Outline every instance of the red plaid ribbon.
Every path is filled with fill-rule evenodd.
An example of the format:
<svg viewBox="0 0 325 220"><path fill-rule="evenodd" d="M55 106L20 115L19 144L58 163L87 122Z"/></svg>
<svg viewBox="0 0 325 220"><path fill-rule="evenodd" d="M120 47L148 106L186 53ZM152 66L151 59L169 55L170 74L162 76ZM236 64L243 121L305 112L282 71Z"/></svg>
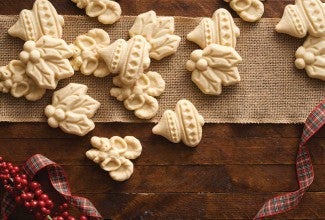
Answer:
<svg viewBox="0 0 325 220"><path fill-rule="evenodd" d="M72 205L76 207L85 215L86 215L92 219L102 219L101 215L94 206L88 199L80 197L74 196L71 194L66 175L62 167L42 155L38 154L28 159L22 168L29 178L33 179L36 174L41 170L46 168L48 172L51 183L55 190L59 193ZM10 195L6 193L1 204L2 219L7 219L14 210L16 205L14 199Z"/></svg>
<svg viewBox="0 0 325 220"><path fill-rule="evenodd" d="M298 205L304 194L312 183L314 179L314 173L311 158L308 149L305 145L310 139L313 136L324 126L325 122L325 98L311 113L306 120L297 155L296 162L296 168L297 176L299 184L299 190L277 196L275 198L268 200L258 212L254 219L261 219L265 217L271 216L286 212L292 209Z"/></svg>

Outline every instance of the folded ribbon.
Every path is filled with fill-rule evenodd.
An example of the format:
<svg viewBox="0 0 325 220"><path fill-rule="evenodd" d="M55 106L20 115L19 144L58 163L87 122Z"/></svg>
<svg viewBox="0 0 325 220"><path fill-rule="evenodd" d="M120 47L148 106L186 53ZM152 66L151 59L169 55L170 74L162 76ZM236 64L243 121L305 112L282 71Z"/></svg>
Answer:
<svg viewBox="0 0 325 220"><path fill-rule="evenodd" d="M298 205L306 191L312 183L314 179L314 172L312 163L310 155L308 149L305 145L325 124L325 98L310 114L306 120L303 132L299 146L299 150L297 154L296 163L296 168L297 176L299 184L299 189L296 191L284 194L277 196L272 199L268 200L259 211L253 220L261 219L265 217L276 215L282 213L289 211Z"/></svg>

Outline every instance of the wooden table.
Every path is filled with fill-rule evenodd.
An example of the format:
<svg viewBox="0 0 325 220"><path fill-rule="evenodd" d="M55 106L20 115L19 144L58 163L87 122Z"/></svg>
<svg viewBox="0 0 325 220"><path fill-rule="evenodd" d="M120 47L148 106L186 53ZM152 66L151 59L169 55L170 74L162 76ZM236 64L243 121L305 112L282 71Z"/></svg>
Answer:
<svg viewBox="0 0 325 220"><path fill-rule="evenodd" d="M21 164L30 156L36 153L41 153L62 165L67 172L73 193L89 198L99 210L104 218L123 219L129 218L150 219L198 219L251 219L267 199L279 193L292 191L298 189L294 162L303 125L293 125L268 124L260 125L224 124L205 124L203 140L198 148L192 149L170 143L162 138L151 134L152 124L99 123L91 134L82 138L65 134L59 130L51 129L46 123L0 123L0 154L15 164ZM107 174L85 157L84 152L90 148L89 140L92 135L109 137L116 135L122 136L133 135L141 139L143 146L143 154L135 163L135 172L130 180L123 183L113 182ZM325 128L309 144L313 161L316 178L311 188L306 194L298 208L276 218L297 219L325 219ZM158 15L183 16L211 16L215 10L221 7L229 8L227 4L220 0L119 0L124 15L134 15L154 9ZM34 0L1 0L0 5L0 14L17 14L23 9L32 7ZM265 3L266 11L264 17L281 17L285 5L294 0L269 0ZM79 10L70 0L53 0L52 2L60 14L84 14L84 10ZM19 209L11 219L27 219L26 214ZM47 175L41 174L37 179L44 180Z"/></svg>

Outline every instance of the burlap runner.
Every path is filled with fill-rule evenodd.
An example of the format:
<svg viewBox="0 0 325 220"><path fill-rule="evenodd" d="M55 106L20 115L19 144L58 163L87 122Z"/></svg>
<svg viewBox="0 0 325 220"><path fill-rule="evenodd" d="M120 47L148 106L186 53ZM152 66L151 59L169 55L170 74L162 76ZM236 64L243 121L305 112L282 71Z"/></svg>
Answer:
<svg viewBox="0 0 325 220"><path fill-rule="evenodd" d="M174 107L179 99L186 98L194 103L207 122L214 123L298 123L303 122L312 108L324 98L325 90L325 82L308 78L304 72L297 70L294 66L294 52L304 41L284 35L277 34L273 29L279 19L264 19L256 24L245 23L238 19L235 21L241 31L241 35L238 40L237 49L244 61L239 67L242 78L242 82L234 86L224 88L223 94L219 96L206 96L191 81L191 76L184 66L191 52L199 47L186 40L186 36L199 22L201 18L191 18L175 17L176 33L182 37L182 41L178 51L175 55L158 62L154 60L149 69L161 73L166 82L166 92L159 98L160 108L159 115L152 121L157 121L164 110ZM88 85L90 95L101 102L102 106L94 118L95 122L111 122L115 121L128 122L139 122L132 112L125 109L122 103L109 95L109 90L112 86L112 78L108 77L101 79L76 73L74 77L60 82L58 89L70 82L82 83ZM16 99L7 94L0 94L0 121L23 122L36 122L45 121L43 110L46 105L51 102L52 91L47 91L46 97L37 102L30 102L22 98ZM134 17L124 17L114 25L110 26L101 25L96 19L80 16L65 16L64 39L68 42L72 42L78 34L82 34L93 28L103 28L109 33L112 41L121 38L128 39L128 31L134 22ZM10 37L7 33L8 28L16 21L17 16L0 16L0 65L5 65L12 59L17 59L23 44L22 40Z"/></svg>

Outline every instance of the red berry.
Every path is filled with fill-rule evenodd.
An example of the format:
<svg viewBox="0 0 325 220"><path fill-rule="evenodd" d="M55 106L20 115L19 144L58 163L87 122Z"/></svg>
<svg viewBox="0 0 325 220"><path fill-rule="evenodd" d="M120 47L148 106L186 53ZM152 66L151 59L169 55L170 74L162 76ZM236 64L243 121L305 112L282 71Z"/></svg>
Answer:
<svg viewBox="0 0 325 220"><path fill-rule="evenodd" d="M54 219L56 220L63 220L65 219L61 216L59 216Z"/></svg>
<svg viewBox="0 0 325 220"><path fill-rule="evenodd" d="M39 202L38 200L38 206L41 208L46 206L44 205L46 205L44 201L40 200Z"/></svg>
<svg viewBox="0 0 325 220"><path fill-rule="evenodd" d="M18 204L22 202L22 200L20 196L16 196L15 199L16 203L18 203Z"/></svg>
<svg viewBox="0 0 325 220"><path fill-rule="evenodd" d="M30 203L30 205L33 209L34 208L38 205L38 202L34 200L33 199Z"/></svg>
<svg viewBox="0 0 325 220"><path fill-rule="evenodd" d="M40 187L40 184L34 181L29 184L29 188L33 191L34 191Z"/></svg>
<svg viewBox="0 0 325 220"><path fill-rule="evenodd" d="M69 216L69 212L66 211L61 214L63 218L68 218Z"/></svg>
<svg viewBox="0 0 325 220"><path fill-rule="evenodd" d="M27 197L26 200L32 200L33 198L33 194L29 192L27 193L26 194Z"/></svg>
<svg viewBox="0 0 325 220"><path fill-rule="evenodd" d="M69 216L68 219L69 220L76 220L73 216Z"/></svg>
<svg viewBox="0 0 325 220"><path fill-rule="evenodd" d="M26 208L30 208L30 202L25 201L27 202L24 203L24 205Z"/></svg>
<svg viewBox="0 0 325 220"><path fill-rule="evenodd" d="M49 198L47 194L42 194L41 196L40 194L40 199L44 201L48 200Z"/></svg>
<svg viewBox="0 0 325 220"><path fill-rule="evenodd" d="M22 174L21 177L23 179L27 179L27 176L24 174Z"/></svg>
<svg viewBox="0 0 325 220"><path fill-rule="evenodd" d="M25 199L26 201L27 195L26 193L22 193L21 196L21 197L24 201Z"/></svg>
<svg viewBox="0 0 325 220"><path fill-rule="evenodd" d="M41 211L42 213L47 214L49 210L47 208L43 207L42 206Z"/></svg>
<svg viewBox="0 0 325 220"><path fill-rule="evenodd" d="M54 204L52 200L46 200L45 203L46 203L46 207L51 208L49 209L53 208Z"/></svg>
<svg viewBox="0 0 325 220"><path fill-rule="evenodd" d="M26 186L28 183L27 179L22 179L21 182L22 185Z"/></svg>
<svg viewBox="0 0 325 220"><path fill-rule="evenodd" d="M87 220L89 219L85 216L84 215L80 216L79 220Z"/></svg>
<svg viewBox="0 0 325 220"><path fill-rule="evenodd" d="M35 195L38 197L42 195L43 193L44 192L40 189L39 189L35 191Z"/></svg>
<svg viewBox="0 0 325 220"><path fill-rule="evenodd" d="M63 203L62 206L64 210L70 209L69 208L69 207L68 203Z"/></svg>

